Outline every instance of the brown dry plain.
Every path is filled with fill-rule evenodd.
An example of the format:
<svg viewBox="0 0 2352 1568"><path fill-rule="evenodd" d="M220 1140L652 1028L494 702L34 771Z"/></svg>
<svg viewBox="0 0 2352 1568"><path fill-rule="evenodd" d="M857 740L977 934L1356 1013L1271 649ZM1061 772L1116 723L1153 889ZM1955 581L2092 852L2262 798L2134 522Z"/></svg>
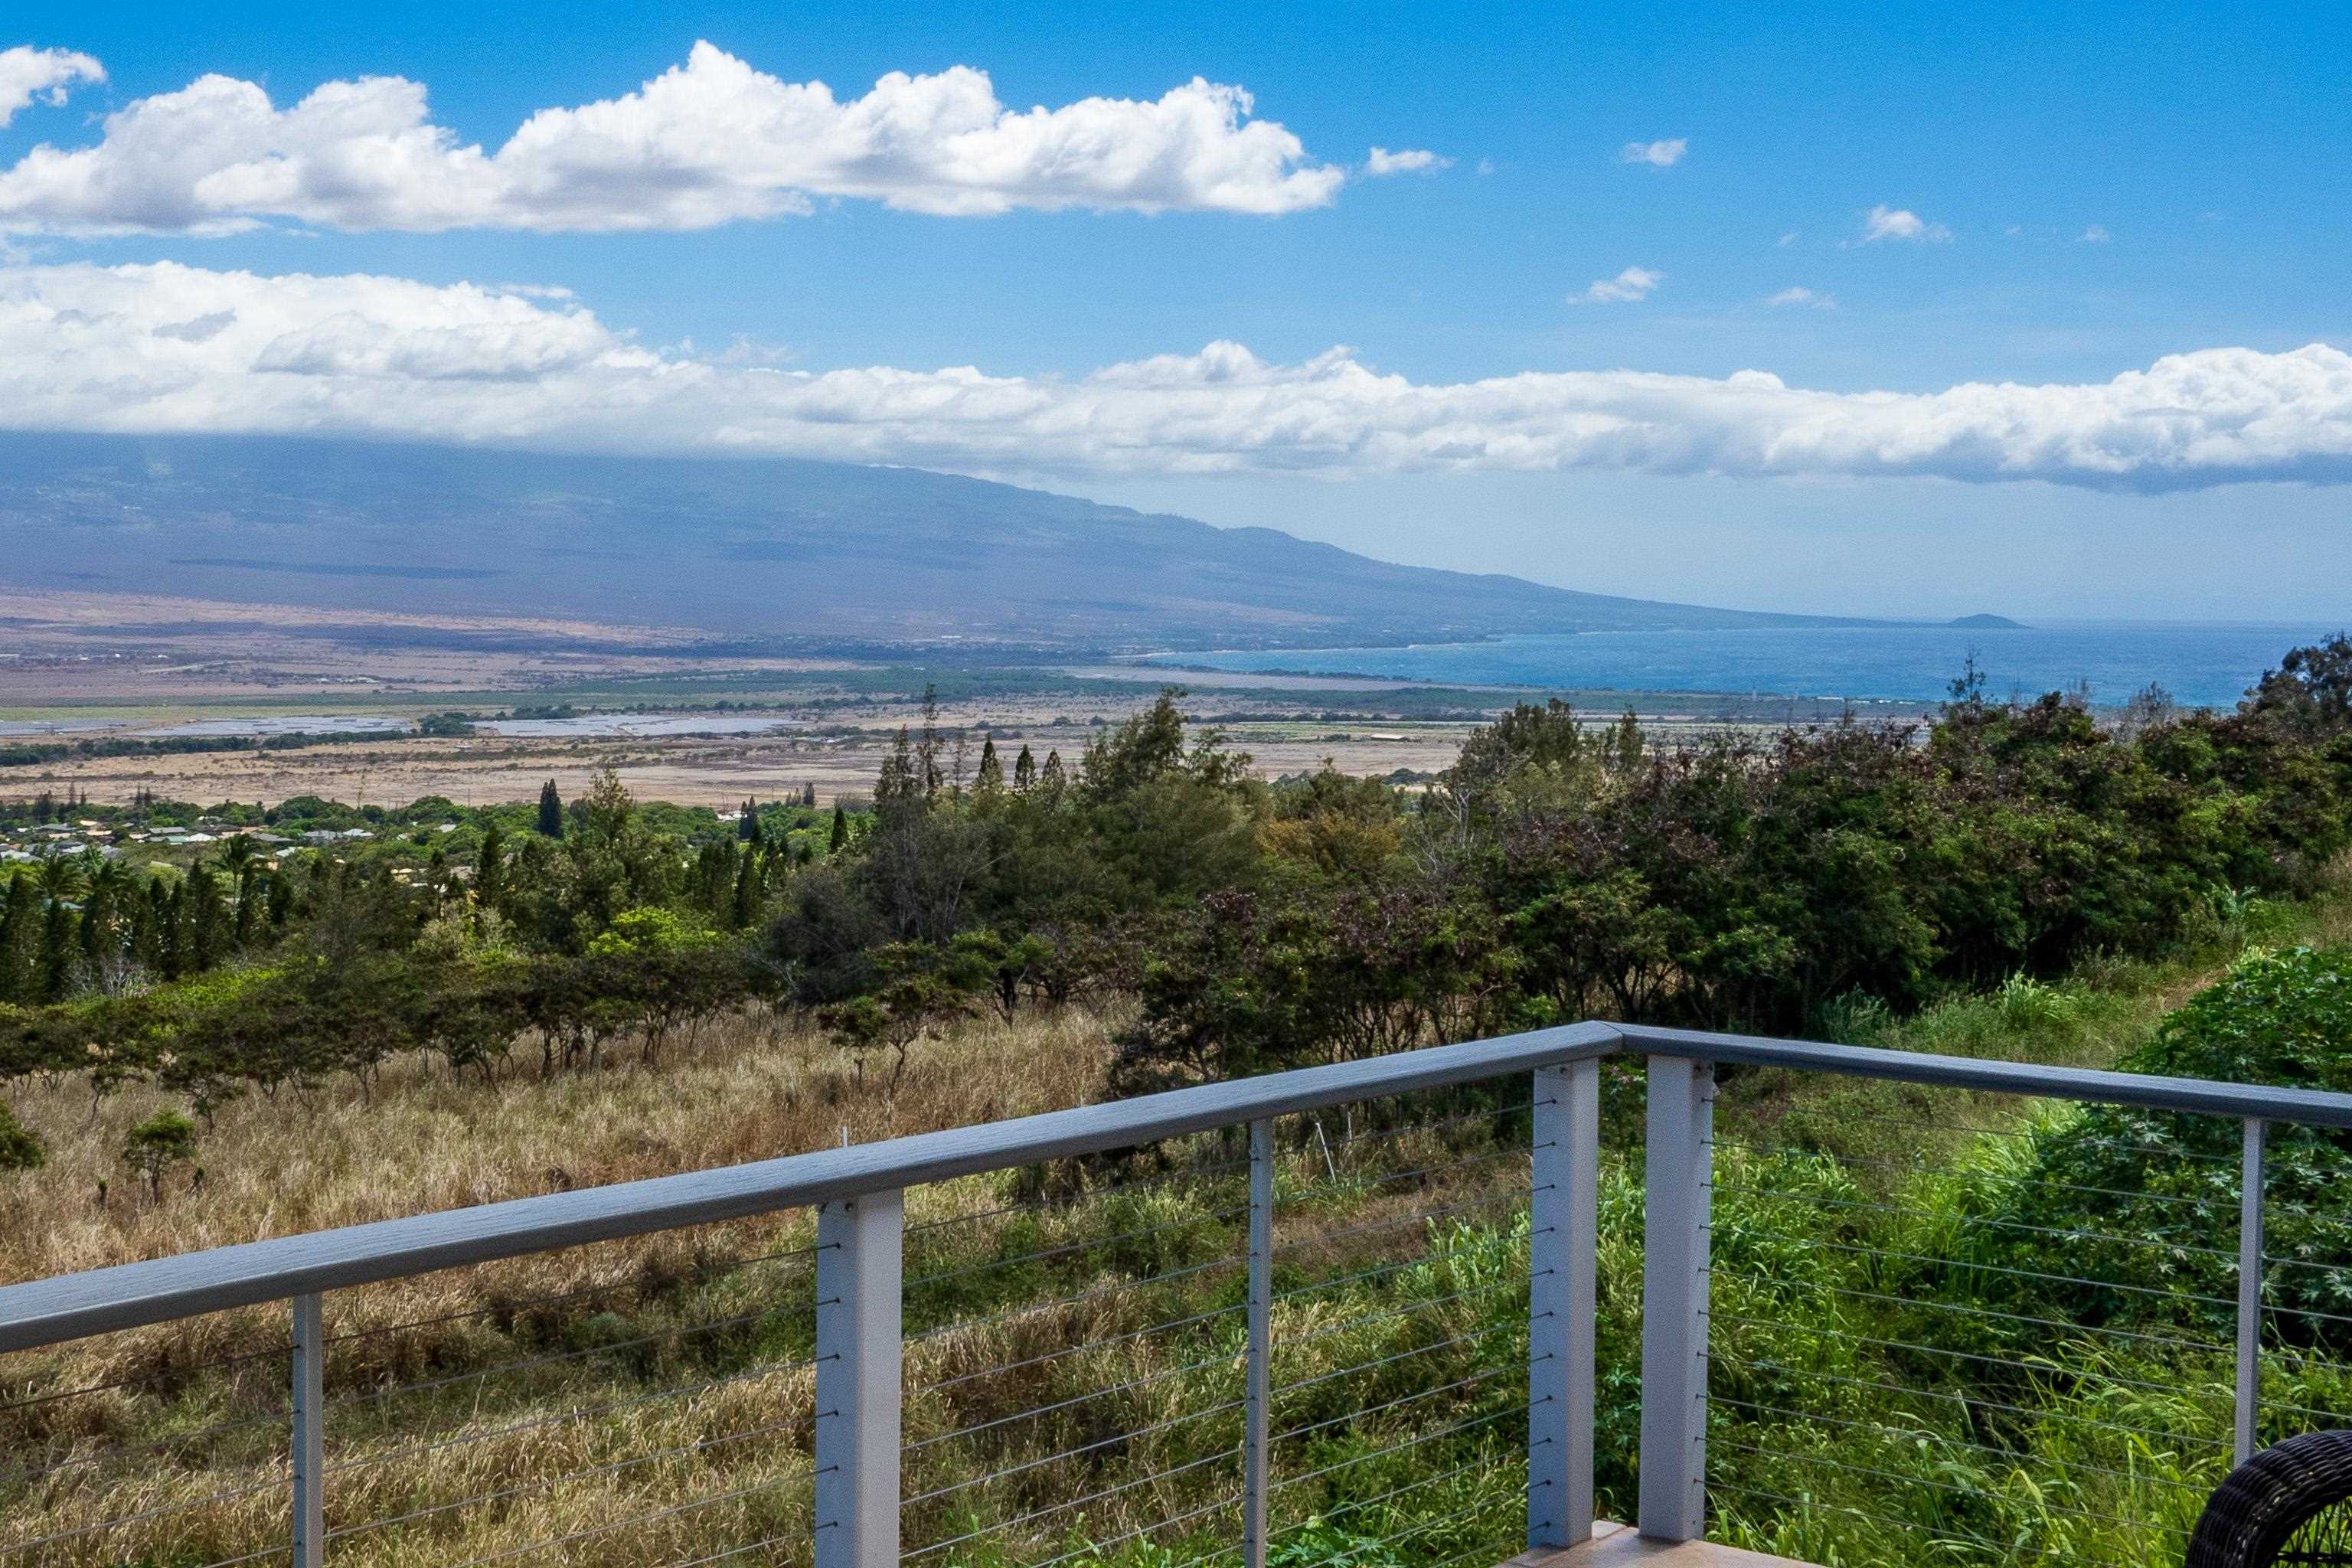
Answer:
<svg viewBox="0 0 2352 1568"><path fill-rule="evenodd" d="M412 740L342 744L294 752L202 753L151 758L101 760L6 770L0 793L19 794L76 786L99 804L123 802L142 786L172 800L274 802L304 794L356 804L396 805L434 795L467 805L534 798L549 777L569 799L610 766L638 799L730 807L748 795L765 800L814 782L821 801L869 793L896 729L878 728L840 740L753 739L637 742ZM1385 774L1399 767L1430 772L1451 764L1462 734L1455 726L1391 741L1294 741L1262 737L1245 724L1236 733L1267 776L1312 769L1326 756L1349 773ZM1076 753L1089 731L1031 731L1028 739L1041 757L1050 744Z"/></svg>
<svg viewBox="0 0 2352 1568"><path fill-rule="evenodd" d="M109 733L136 736L191 719L384 716L409 719L457 704L474 711L575 700L583 709L654 710L720 699L797 721L801 731L743 736L388 738L285 750L85 759L0 770L0 795L77 787L99 803L122 802L142 788L177 799L276 801L300 795L383 805L436 795L467 805L530 798L550 776L568 796L610 766L640 798L721 806L814 784L822 800L866 792L911 707L905 694L875 690L876 662L718 648L692 630L545 619L339 612L141 595L0 590L0 719L109 726ZM1326 761L1358 775L1437 772L1453 761L1470 722L1398 718L1402 682L1170 671L1164 677L1193 689L1192 710L1217 714L1267 777L1308 771ZM940 720L951 730L993 733L1001 746L1080 751L1097 721L1114 722L1148 700L1163 678L1158 671L1098 664L1038 670L1038 690L1006 689L943 706ZM1641 705L1645 725L1664 739L1722 726L1719 702ZM1469 711L1496 708L1526 693L1502 688L1457 694ZM1301 721L1303 707L1328 713L1339 703L1348 716Z"/></svg>

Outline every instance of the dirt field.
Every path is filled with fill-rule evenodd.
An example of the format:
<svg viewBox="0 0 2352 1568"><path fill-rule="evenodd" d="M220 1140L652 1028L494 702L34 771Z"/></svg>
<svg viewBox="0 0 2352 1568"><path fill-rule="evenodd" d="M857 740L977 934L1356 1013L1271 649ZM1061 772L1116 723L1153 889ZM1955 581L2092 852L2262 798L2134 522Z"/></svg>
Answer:
<svg viewBox="0 0 2352 1568"><path fill-rule="evenodd" d="M207 753L89 762L0 771L0 795L15 795L75 785L99 803L124 802L140 787L173 799L274 801L306 794L362 805L396 805L434 794L467 805L536 798L542 782L551 776L568 799L585 787L602 768L613 766L638 798L730 807L748 795L768 800L813 781L822 800L870 793L891 732L880 730L842 741L784 739L612 742L413 740L325 746L297 752ZM1267 776L1314 768L1326 754L1349 772L1386 773L1399 767L1431 773L1450 763L1459 746L1459 732L1447 730L1392 740L1321 742L1242 734ZM1031 731L1029 741L1041 759L1050 745L1075 756L1090 731Z"/></svg>

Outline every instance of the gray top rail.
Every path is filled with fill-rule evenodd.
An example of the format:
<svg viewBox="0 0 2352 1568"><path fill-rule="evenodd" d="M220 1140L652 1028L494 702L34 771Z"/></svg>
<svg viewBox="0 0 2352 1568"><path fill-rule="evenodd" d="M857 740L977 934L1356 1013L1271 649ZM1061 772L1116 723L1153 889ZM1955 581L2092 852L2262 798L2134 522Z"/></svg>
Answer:
<svg viewBox="0 0 2352 1568"><path fill-rule="evenodd" d="M1615 1052L1619 1032L1605 1024L1586 1024L1184 1089L1129 1100L733 1166L428 1214L173 1256L0 1288L0 1353L247 1305L539 1252L821 1204L841 1198L1152 1142L1247 1121L1409 1091L1452 1086Z"/></svg>
<svg viewBox="0 0 2352 1568"><path fill-rule="evenodd" d="M170 1257L0 1288L0 1353L335 1289L690 1226L820 1205L835 1199L1149 1143L1255 1120L1411 1091L1452 1086L1627 1051L2336 1128L2352 1128L2352 1095L2082 1069L1596 1022L1171 1091L1131 1100L717 1169L401 1218Z"/></svg>
<svg viewBox="0 0 2352 1568"><path fill-rule="evenodd" d="M1929 1085L2340 1129L2352 1128L2352 1094L2279 1087L2040 1065L1642 1026L1616 1026L1625 1051L1884 1079Z"/></svg>

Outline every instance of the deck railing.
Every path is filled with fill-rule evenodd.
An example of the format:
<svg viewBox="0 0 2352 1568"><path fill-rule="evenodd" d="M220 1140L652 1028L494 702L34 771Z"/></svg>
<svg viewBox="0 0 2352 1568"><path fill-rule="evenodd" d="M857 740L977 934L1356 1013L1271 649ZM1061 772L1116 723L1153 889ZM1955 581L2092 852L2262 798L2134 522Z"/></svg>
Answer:
<svg viewBox="0 0 2352 1568"><path fill-rule="evenodd" d="M743 1165L182 1255L0 1289L0 1563L809 1563L814 1566L1311 1563L1444 1568L1584 1540L1602 1502L1668 1541L1710 1535L1825 1561L2163 1561L2230 1460L2297 1425L2352 1422L2352 1380L2330 1350L2351 1325L2351 1203L2301 1189L2266 1203L2266 1148L2352 1129L2352 1096L1589 1023ZM2233 1130L2226 1162L2204 1135L2188 1179L2125 1187L1949 1151L2012 1137L2042 1149L2057 1116L2031 1106L2118 1108L2124 1142L2189 1122ZM1756 1116L1718 1138L1715 1084L1720 1068L1895 1080L1888 1154L1837 1153ZM2042 1222L1979 1199L2050 1190L2181 1217L2169 1232ZM1603 1149L1603 1091L1630 1093L1644 1063L1639 1151ZM2170 1371L2152 1380L2101 1354L2146 1347ZM1639 1342L1599 1342L1639 1293ZM2293 1247L2265 1250L2264 1216L2291 1211Z"/></svg>

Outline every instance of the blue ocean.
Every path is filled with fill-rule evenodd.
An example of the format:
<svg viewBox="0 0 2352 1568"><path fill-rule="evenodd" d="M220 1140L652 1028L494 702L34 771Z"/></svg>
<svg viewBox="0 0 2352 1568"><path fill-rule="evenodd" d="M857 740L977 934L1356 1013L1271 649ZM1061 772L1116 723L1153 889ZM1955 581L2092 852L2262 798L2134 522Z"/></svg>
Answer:
<svg viewBox="0 0 2352 1568"><path fill-rule="evenodd" d="M2229 707L2287 651L2346 628L2315 624L2053 622L2012 629L1915 626L1673 631L1643 630L1524 636L1475 643L1166 655L1167 662L1238 671L1307 671L1456 684L1706 692L1934 701L1973 656L1992 697L2031 696L2087 683L2095 703L2118 704L2154 683L2186 705Z"/></svg>

